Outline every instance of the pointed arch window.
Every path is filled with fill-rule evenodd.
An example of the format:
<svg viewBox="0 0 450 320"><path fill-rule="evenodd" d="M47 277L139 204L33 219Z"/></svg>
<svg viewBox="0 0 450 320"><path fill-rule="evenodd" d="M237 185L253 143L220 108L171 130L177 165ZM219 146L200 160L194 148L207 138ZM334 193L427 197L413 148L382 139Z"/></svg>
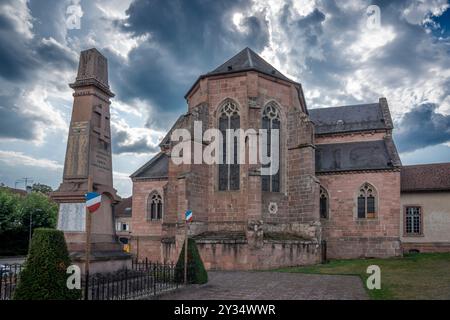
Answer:
<svg viewBox="0 0 450 320"><path fill-rule="evenodd" d="M357 214L358 218L375 218L376 214L376 209L377 211L376 204L377 196L375 188L369 183L364 183L360 188L358 193L357 206Z"/></svg>
<svg viewBox="0 0 450 320"><path fill-rule="evenodd" d="M328 193L325 188L321 187L320 188L320 218L324 219L328 219L329 215L329 198Z"/></svg>
<svg viewBox="0 0 450 320"><path fill-rule="evenodd" d="M240 167L238 161L238 138L232 134L233 141L228 141L227 136L227 129L235 130L240 128L240 118L239 109L236 103L231 100L226 100L221 107L219 111L219 130L221 131L223 139L221 154L221 162L219 165L219 183L218 188L220 191L235 190L239 190L240 181ZM227 160L228 156L231 158Z"/></svg>
<svg viewBox="0 0 450 320"><path fill-rule="evenodd" d="M271 137L271 130L276 129L281 130L280 112L278 107L275 102L269 102L265 107L263 111L262 118L262 129L267 130L267 152L268 156L271 156L271 148L272 144ZM277 168L277 172L273 172L269 175L262 175L262 191L275 192L280 192L280 168ZM274 150L276 153L277 151L280 158L281 154L280 149L280 144L278 144L278 151ZM263 165L263 167L270 167L270 163L266 165ZM281 163L281 161L278 162Z"/></svg>
<svg viewBox="0 0 450 320"><path fill-rule="evenodd" d="M161 220L163 215L163 203L161 195L157 192L154 192L149 195L147 202L147 220Z"/></svg>

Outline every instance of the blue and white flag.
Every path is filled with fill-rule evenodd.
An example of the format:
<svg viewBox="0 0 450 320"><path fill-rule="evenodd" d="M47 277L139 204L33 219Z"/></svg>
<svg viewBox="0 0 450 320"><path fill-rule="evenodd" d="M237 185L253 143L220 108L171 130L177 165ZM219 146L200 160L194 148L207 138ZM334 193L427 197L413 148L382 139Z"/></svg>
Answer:
<svg viewBox="0 0 450 320"><path fill-rule="evenodd" d="M193 215L191 210L187 210L185 213L185 218L186 222L191 222L193 218Z"/></svg>
<svg viewBox="0 0 450 320"><path fill-rule="evenodd" d="M86 205L89 211L89 212L93 213L94 212L100 207L101 203L101 194L99 194L95 192L90 192L85 195L86 203Z"/></svg>

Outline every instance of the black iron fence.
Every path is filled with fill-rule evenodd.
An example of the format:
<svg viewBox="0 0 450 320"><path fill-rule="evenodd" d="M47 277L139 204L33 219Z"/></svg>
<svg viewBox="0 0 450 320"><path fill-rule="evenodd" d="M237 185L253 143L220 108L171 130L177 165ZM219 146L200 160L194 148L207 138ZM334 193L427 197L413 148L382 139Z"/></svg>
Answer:
<svg viewBox="0 0 450 320"><path fill-rule="evenodd" d="M176 268L175 263L166 263L152 262L148 260L139 261L133 260L131 269L125 269L114 273L104 274L95 274L90 276L88 280L88 286L86 292L85 279L82 279L82 283L83 299L92 300L119 300L136 299L155 296L168 291L176 289L184 284L184 268ZM22 267L19 263L11 265L2 265L0 277L0 300L8 300L12 299L14 291L19 280ZM193 269L190 264L187 271L189 280Z"/></svg>
<svg viewBox="0 0 450 320"><path fill-rule="evenodd" d="M164 263L152 262L147 260L141 261L133 260L131 270L125 269L115 273L107 274L98 274L90 276L86 296L86 289L83 290L83 299L92 300L120 300L135 299L155 296L164 292L176 289L184 283L184 269L177 269L175 263ZM188 279L193 267L188 265ZM84 280L81 288L85 288Z"/></svg>
<svg viewBox="0 0 450 320"><path fill-rule="evenodd" d="M13 294L19 278L20 273L22 269L22 264L4 264L0 266L0 300L8 300L12 299Z"/></svg>

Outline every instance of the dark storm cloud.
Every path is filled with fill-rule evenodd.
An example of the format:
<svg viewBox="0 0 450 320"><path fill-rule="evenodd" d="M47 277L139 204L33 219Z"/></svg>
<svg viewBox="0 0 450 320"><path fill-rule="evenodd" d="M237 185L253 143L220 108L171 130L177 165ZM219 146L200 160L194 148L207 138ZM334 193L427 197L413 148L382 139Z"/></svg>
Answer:
<svg viewBox="0 0 450 320"><path fill-rule="evenodd" d="M0 12L0 84L3 89L0 94L0 137L7 138L15 138L27 140L32 140L36 131L36 126L43 121L44 114L42 117L31 116L24 111L31 106L23 104L23 92L28 88L32 87L39 79L38 72L53 68L59 70L72 69L76 68L76 61L74 56L70 54L70 51L57 43L54 39L50 38L45 39L35 34L31 37L18 30L14 22L14 17L8 16L7 12ZM13 88L9 93L8 88Z"/></svg>
<svg viewBox="0 0 450 320"><path fill-rule="evenodd" d="M262 11L242 19L241 26L244 31L240 32L233 24L232 17L234 13L243 11L250 5L250 1L238 0L219 1L215 0L171 1L159 0L151 1L137 0L132 3L127 11L129 17L120 23L122 30L134 36L149 35L149 41L130 52L127 66L122 66L120 60L110 62L113 75L120 77L112 80L121 99L125 101L138 97L146 99L154 109L151 113L153 118L146 121L153 128L167 128L167 123L162 123L159 119L177 119L172 115L186 111L186 105L183 96L199 75L210 71L247 46L260 51L268 42L268 24Z"/></svg>
<svg viewBox="0 0 450 320"><path fill-rule="evenodd" d="M12 20L5 12L0 12L0 76L5 79L15 81L25 79L29 70L33 70L37 61L30 55L31 46L29 46L24 36L18 33Z"/></svg>
<svg viewBox="0 0 450 320"><path fill-rule="evenodd" d="M118 130L113 127L112 130L112 150L114 154L131 153L153 153L158 151L160 149L156 146L152 146L145 137L143 137L131 143L127 143L130 137L129 133L123 130Z"/></svg>
<svg viewBox="0 0 450 320"><path fill-rule="evenodd" d="M443 143L450 141L450 115L444 115L437 112L437 105L432 103L425 103L415 107L405 114L402 118L396 125L396 131L394 131L394 137L400 152L410 152L418 149Z"/></svg>
<svg viewBox="0 0 450 320"><path fill-rule="evenodd" d="M16 138L20 139L29 140L33 138L35 133L34 130L34 125L36 120L40 120L33 117L21 114L20 110L20 106L16 105L18 93L13 94L15 95L5 96L0 96L0 138Z"/></svg>

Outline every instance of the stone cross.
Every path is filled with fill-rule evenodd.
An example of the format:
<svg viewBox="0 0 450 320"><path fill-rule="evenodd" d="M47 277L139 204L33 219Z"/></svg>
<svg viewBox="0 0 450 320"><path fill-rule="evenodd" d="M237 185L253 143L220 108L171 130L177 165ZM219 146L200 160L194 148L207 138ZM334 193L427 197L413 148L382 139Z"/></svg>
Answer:
<svg viewBox="0 0 450 320"><path fill-rule="evenodd" d="M94 131L95 132L99 134L99 140L106 143L110 143L110 138L109 127L106 126L110 123L109 122L110 116L109 111L106 106L102 106L102 104L94 106L94 111L100 118L100 127L94 125L93 129Z"/></svg>

